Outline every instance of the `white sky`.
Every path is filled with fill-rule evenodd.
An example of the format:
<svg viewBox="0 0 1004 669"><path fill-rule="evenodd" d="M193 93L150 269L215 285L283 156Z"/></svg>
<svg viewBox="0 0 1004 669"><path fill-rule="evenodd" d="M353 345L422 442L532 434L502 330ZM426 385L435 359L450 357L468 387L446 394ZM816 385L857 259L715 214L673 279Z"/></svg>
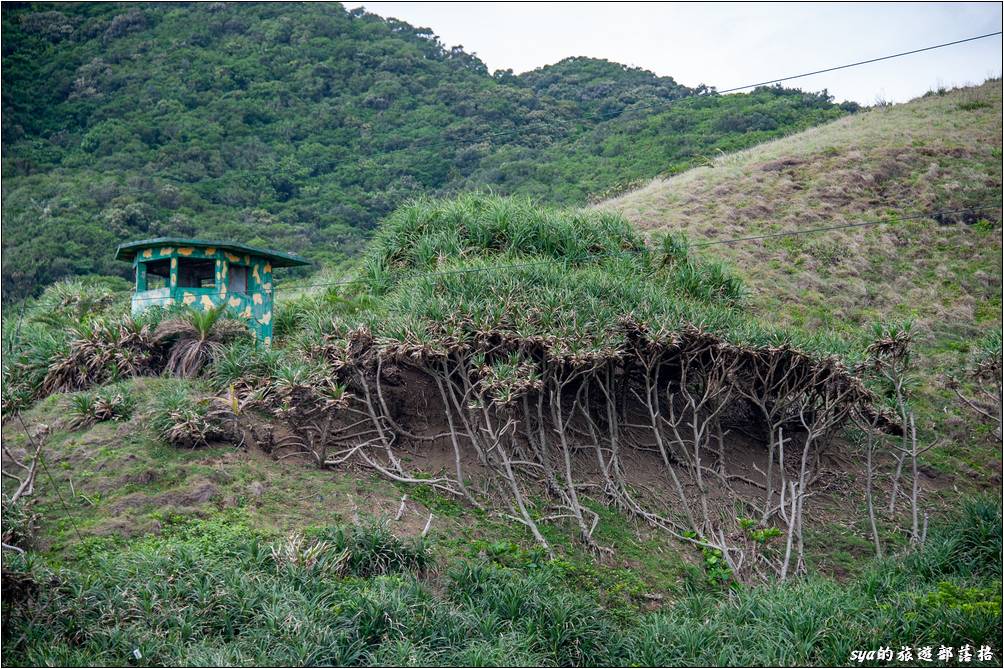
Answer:
<svg viewBox="0 0 1004 669"><path fill-rule="evenodd" d="M432 29L447 46L461 45L475 53L493 70L512 68L517 74L572 56L598 57L647 69L689 86L703 83L724 89L1002 30L1002 5L998 2L931 3L588 3L346 2L348 8L363 6L370 12ZM881 99L898 102L914 98L935 87L978 83L1002 71L1002 43L1000 35L975 42L793 81L788 85L813 90L827 89L840 101L847 99L870 105Z"/></svg>

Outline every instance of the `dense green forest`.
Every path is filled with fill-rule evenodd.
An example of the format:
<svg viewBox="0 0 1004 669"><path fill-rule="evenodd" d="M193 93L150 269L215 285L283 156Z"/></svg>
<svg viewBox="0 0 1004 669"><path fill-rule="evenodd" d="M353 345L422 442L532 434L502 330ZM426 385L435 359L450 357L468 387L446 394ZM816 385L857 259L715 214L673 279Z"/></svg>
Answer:
<svg viewBox="0 0 1004 669"><path fill-rule="evenodd" d="M299 251L325 264L355 256L379 220L401 203L420 194L440 194L480 188L534 196L558 204L576 204L648 177L679 171L717 155L832 119L857 107L834 104L829 95L775 87L727 97L703 86L692 89L644 70L595 59L573 58L518 76L507 70L493 73L471 52L444 45L430 30L333 4L10 4L3 7L3 296L28 294L61 277L78 274L126 274L128 266L112 259L114 247L123 240L171 234L224 238Z"/></svg>

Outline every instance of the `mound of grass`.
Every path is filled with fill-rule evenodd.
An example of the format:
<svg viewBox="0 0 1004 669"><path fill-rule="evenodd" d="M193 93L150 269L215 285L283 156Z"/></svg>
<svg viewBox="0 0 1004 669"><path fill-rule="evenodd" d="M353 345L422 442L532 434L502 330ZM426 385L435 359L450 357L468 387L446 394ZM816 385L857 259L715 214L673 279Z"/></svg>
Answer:
<svg viewBox="0 0 1004 669"><path fill-rule="evenodd" d="M526 198L511 198L475 193L448 200L422 199L399 209L384 223L369 249L364 266L366 275L378 290L409 272L437 270L445 263L461 258L468 260L484 257L525 257L547 258L574 263L590 262L597 257L643 252L644 246L641 236L620 216L572 209L562 210L543 208Z"/></svg>
<svg viewBox="0 0 1004 669"><path fill-rule="evenodd" d="M665 335L689 327L718 335L731 343L755 346L791 345L821 354L850 353L849 345L826 335L779 329L753 319L741 307L746 293L741 281L723 265L703 260L691 252L680 234L649 245L622 216L606 212L551 209L524 199L472 193L451 200L422 200L398 210L378 233L364 262L364 275L373 291L384 296L379 309L373 311L368 325L378 337L423 346L469 339L474 333L497 332L525 339L540 338L554 345L558 355L581 355L621 346L626 338L621 323L627 318Z"/></svg>

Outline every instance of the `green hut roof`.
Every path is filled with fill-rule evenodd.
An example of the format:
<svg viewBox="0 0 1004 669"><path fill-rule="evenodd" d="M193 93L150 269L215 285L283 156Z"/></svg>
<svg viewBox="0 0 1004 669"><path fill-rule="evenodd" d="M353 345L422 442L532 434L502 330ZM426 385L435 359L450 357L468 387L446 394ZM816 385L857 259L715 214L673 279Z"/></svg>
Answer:
<svg viewBox="0 0 1004 669"><path fill-rule="evenodd" d="M212 247L241 254L247 254L267 258L274 267L283 267L302 266L312 264L308 260L296 254L282 252L274 250L225 241L182 238L176 237L159 237L120 244L117 249L115 258L121 260L132 261L138 252L146 248L165 245L187 247Z"/></svg>

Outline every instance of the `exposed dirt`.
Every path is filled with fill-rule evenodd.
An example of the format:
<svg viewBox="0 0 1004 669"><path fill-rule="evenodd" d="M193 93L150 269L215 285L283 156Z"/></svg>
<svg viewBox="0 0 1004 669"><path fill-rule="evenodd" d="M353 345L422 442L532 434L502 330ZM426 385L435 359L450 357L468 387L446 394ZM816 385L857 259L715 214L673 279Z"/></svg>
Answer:
<svg viewBox="0 0 1004 669"><path fill-rule="evenodd" d="M122 514L131 510L153 507L162 508L193 509L206 503L218 496L219 490L210 480L191 480L184 489L173 489L162 493L151 495L139 492L129 494L120 498L108 507L111 512L117 514Z"/></svg>
<svg viewBox="0 0 1004 669"><path fill-rule="evenodd" d="M430 521L430 510L412 497L410 486L396 486L376 477L372 469L355 459L332 469L319 469L312 457L290 446L276 447L275 436L292 434L280 421L248 412L241 419L263 442L248 440L241 449L225 443L198 450L174 450L144 442L124 442L143 434L142 416L125 425L104 424L67 436L50 451L61 484L73 484L70 503L81 518L96 517L84 533L129 538L161 530L166 519L177 516L199 517L238 508L256 523L283 532L312 525L362 521L371 517L389 519L396 534L419 535ZM419 373L396 367L384 371L383 395L400 436L392 450L410 475L419 479L455 476L456 456L438 389ZM763 503L767 451L764 443L750 427L738 423L725 432L721 462L718 449L706 449L699 454L709 473L705 482L717 513L730 513L736 498ZM863 465L846 443L832 442L822 455L813 492L807 501L807 521L815 527L858 520L863 506ZM634 446L624 450L624 473L638 497L647 507L673 514L675 491L647 429L627 426L620 438ZM595 451L585 438L589 425L573 420L573 470L582 497L607 504ZM507 511L497 474L483 465L464 440L460 440L460 464L469 489L501 502L500 510ZM951 478L934 470L922 470L921 485L924 495L952 486ZM432 513L431 531L448 534L463 520ZM687 495L696 493L697 485L680 466L678 473ZM798 455L793 449L785 455L789 477L798 471ZM546 491L526 478L527 493L546 500ZM631 567L631 561L613 554L610 563ZM359 416L346 411L340 419L347 426ZM877 490L888 492L889 480L879 480ZM641 425L645 419L636 415L625 422ZM659 531L640 526L640 535ZM722 475L730 481L728 491L720 482ZM525 434L516 441L529 448Z"/></svg>

